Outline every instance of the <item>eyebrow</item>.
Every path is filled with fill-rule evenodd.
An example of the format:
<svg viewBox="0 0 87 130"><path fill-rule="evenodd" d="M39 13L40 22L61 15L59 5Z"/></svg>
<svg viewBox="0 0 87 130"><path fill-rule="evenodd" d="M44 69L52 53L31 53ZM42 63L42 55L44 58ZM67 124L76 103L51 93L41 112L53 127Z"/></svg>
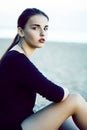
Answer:
<svg viewBox="0 0 87 130"><path fill-rule="evenodd" d="M31 26L35 26L40 27L40 25L38 24L31 24ZM45 27L48 27L48 25L45 25Z"/></svg>

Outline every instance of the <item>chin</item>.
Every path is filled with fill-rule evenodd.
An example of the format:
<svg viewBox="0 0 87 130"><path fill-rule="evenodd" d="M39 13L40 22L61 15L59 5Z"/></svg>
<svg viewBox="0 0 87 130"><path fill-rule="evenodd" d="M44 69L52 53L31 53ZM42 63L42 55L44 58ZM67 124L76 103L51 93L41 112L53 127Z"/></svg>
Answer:
<svg viewBox="0 0 87 130"><path fill-rule="evenodd" d="M45 45L40 45L38 46L37 47L37 48L41 48Z"/></svg>

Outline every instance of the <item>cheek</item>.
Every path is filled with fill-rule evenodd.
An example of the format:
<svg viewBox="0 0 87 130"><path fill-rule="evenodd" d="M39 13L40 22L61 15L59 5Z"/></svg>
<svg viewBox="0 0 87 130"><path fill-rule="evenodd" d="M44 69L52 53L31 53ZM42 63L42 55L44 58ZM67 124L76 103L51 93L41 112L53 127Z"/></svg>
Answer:
<svg viewBox="0 0 87 130"><path fill-rule="evenodd" d="M25 37L24 35L26 41L29 42L36 42L37 41L39 36L37 35L39 35L36 31L29 29L27 29L23 32L25 33Z"/></svg>
<svg viewBox="0 0 87 130"><path fill-rule="evenodd" d="M31 32L28 36L29 41L30 40L34 40L35 39L35 35L32 33Z"/></svg>
<svg viewBox="0 0 87 130"><path fill-rule="evenodd" d="M47 39L48 36L48 31L45 36L46 36Z"/></svg>
<svg viewBox="0 0 87 130"><path fill-rule="evenodd" d="M28 38L33 41L37 39L38 37L37 33L33 32L31 32L30 34L29 32L29 37Z"/></svg>
<svg viewBox="0 0 87 130"><path fill-rule="evenodd" d="M32 35L31 31L26 31L25 34L25 39L27 39L27 40L32 38L33 37L33 33Z"/></svg>

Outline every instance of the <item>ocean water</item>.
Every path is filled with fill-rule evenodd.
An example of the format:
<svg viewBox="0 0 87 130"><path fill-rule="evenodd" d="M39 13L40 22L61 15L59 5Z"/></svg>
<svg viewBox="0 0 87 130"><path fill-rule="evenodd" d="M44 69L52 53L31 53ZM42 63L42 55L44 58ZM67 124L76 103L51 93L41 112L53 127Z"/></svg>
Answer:
<svg viewBox="0 0 87 130"><path fill-rule="evenodd" d="M31 57L30 59L37 67L47 78L51 80L55 83L63 87L67 87L68 88L70 92L75 93L80 93L87 101L87 44L71 43L63 43L55 42L51 41L53 42L47 42L45 46L43 48L39 49L37 49ZM5 50L10 44L12 40L10 39L1 39L0 42L0 56L2 55ZM38 101L40 105L41 100L42 102L42 96L41 98L38 94L37 99L37 103ZM44 100L40 106L44 106L45 103L46 105L45 98Z"/></svg>
<svg viewBox="0 0 87 130"><path fill-rule="evenodd" d="M0 39L0 57L1 57L9 45L11 44L12 40L13 39Z"/></svg>

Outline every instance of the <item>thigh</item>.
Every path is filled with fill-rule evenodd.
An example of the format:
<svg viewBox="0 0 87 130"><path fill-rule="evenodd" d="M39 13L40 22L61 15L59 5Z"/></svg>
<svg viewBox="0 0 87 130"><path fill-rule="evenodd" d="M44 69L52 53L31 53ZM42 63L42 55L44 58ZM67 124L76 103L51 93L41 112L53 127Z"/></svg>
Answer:
<svg viewBox="0 0 87 130"><path fill-rule="evenodd" d="M58 130L58 129L69 116L72 115L73 107L75 103L73 100L71 104L72 96L68 96L70 97L68 98L63 102L57 103L53 103L39 111L34 114L28 118L23 121L21 125L23 130Z"/></svg>

